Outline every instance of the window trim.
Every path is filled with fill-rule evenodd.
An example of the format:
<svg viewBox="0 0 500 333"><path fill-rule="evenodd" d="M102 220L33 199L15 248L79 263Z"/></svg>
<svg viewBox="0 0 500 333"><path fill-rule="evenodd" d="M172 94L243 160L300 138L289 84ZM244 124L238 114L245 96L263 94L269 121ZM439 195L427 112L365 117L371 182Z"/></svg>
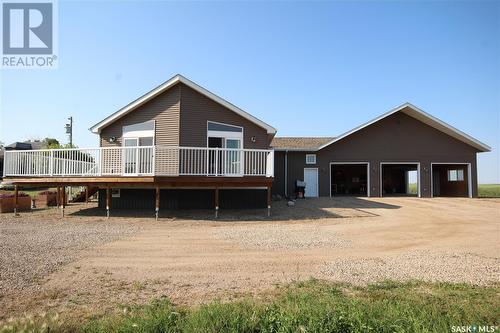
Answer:
<svg viewBox="0 0 500 333"><path fill-rule="evenodd" d="M317 164L317 158L316 154L306 154L305 161L306 164L309 165L313 165ZM314 156L314 161L309 161L308 158L312 156L313 158Z"/></svg>
<svg viewBox="0 0 500 333"><path fill-rule="evenodd" d="M210 120L207 120L207 122L206 126L207 132L206 147L208 147L209 138L211 137L218 138L222 138L223 140L223 144L225 147L225 143L226 139L239 139L240 141L240 149L244 149L244 127L225 123L218 122ZM229 127L241 128L241 132L223 131L219 131L209 130L208 128L208 124L210 123L214 123L222 125L231 126Z"/></svg>
<svg viewBox="0 0 500 333"><path fill-rule="evenodd" d="M464 180L464 170L462 169L447 169L447 178L448 182L463 182ZM452 174L454 174L455 178L456 179L452 179Z"/></svg>
<svg viewBox="0 0 500 333"><path fill-rule="evenodd" d="M122 126L122 138L130 138L149 137L153 137L153 144L154 146L155 139L156 121L154 120L150 120L144 122L131 124L131 125ZM129 128L135 125L150 125L148 124L152 124L152 129L140 130L129 130L126 128Z"/></svg>

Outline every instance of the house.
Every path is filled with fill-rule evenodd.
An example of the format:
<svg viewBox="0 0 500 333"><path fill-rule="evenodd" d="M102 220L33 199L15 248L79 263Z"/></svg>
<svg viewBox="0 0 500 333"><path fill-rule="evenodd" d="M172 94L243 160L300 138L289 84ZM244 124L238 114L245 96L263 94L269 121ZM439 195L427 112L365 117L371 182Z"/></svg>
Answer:
<svg viewBox="0 0 500 333"><path fill-rule="evenodd" d="M295 190L295 181L304 179L307 184L305 192L305 197L351 195L373 197L397 195L414 195L420 197L451 196L477 197L477 174L476 153L490 151L490 147L425 112L412 104L406 103L378 117L337 137L325 138L275 138L271 145L275 151L274 193L282 195L291 195ZM412 181L416 186L415 190L411 189Z"/></svg>
<svg viewBox="0 0 500 333"><path fill-rule="evenodd" d="M158 212L160 208L205 208L234 207L238 208L262 206L270 208L273 177L274 152L270 147L270 143L276 133L276 129L184 77L177 75L91 127L91 131L99 136L100 147L85 149L55 149L31 151L6 151L4 176L16 186L41 185L61 187L81 185L100 188L99 205L107 208L108 214L111 207L124 208L152 207Z"/></svg>
<svg viewBox="0 0 500 333"><path fill-rule="evenodd" d="M100 187L99 204L109 212L111 208L154 208L157 216L160 208L214 208L217 215L219 207L226 208L267 207L269 213L272 193L288 196L294 195L296 180L306 181L305 197L351 195L361 196L416 195L424 197L441 196L477 196L476 153L490 150L489 147L462 132L407 103L371 121L337 137L313 138L275 138L276 129L179 74L172 78L91 127L91 131L99 136L99 147L26 151L18 150L5 152L4 172L5 180L17 186L42 185L59 187L74 186Z"/></svg>
<svg viewBox="0 0 500 333"><path fill-rule="evenodd" d="M19 142L15 142L8 145L4 147L6 151L7 150L31 150L46 149L47 147L46 143L44 141L36 140L29 140L27 141Z"/></svg>

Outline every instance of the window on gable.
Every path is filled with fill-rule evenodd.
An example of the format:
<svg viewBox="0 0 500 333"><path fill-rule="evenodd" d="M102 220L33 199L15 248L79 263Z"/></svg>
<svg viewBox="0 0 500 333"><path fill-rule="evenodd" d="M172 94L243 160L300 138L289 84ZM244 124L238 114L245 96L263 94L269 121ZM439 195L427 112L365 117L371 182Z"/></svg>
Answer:
<svg viewBox="0 0 500 333"><path fill-rule="evenodd" d="M316 154L306 154L306 164L316 164Z"/></svg>
<svg viewBox="0 0 500 333"><path fill-rule="evenodd" d="M451 169L453 170L448 170L448 181L452 182L463 181L464 181L464 171L461 169Z"/></svg>
<svg viewBox="0 0 500 333"><path fill-rule="evenodd" d="M216 131L233 132L237 132L241 133L243 132L243 128L239 126L237 126L226 124L209 121L207 123L207 130L210 131Z"/></svg>

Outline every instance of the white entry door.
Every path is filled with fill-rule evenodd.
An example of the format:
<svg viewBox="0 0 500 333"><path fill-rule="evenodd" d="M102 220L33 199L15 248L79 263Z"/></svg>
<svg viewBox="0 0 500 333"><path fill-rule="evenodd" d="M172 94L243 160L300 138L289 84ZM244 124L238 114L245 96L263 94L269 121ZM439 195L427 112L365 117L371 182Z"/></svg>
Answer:
<svg viewBox="0 0 500 333"><path fill-rule="evenodd" d="M318 169L316 168L304 168L304 182L306 183L305 192L305 197L318 197Z"/></svg>

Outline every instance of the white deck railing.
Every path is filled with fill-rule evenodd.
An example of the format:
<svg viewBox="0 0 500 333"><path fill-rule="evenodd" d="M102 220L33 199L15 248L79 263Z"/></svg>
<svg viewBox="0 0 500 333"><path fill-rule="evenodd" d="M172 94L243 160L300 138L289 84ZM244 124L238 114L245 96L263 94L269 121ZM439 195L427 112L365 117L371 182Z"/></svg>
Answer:
<svg viewBox="0 0 500 333"><path fill-rule="evenodd" d="M6 150L4 157L4 176L33 176L56 177L69 176L73 177L96 176L149 176L153 175L166 176L259 176L272 177L274 172L274 150L238 149L187 147L157 146L149 146L147 147L108 147L81 149L80 148L66 149L26 150Z"/></svg>

